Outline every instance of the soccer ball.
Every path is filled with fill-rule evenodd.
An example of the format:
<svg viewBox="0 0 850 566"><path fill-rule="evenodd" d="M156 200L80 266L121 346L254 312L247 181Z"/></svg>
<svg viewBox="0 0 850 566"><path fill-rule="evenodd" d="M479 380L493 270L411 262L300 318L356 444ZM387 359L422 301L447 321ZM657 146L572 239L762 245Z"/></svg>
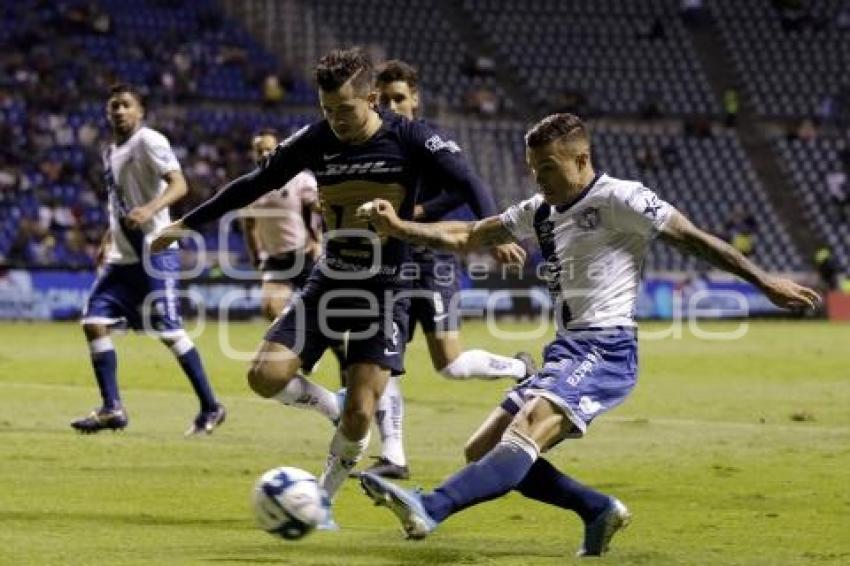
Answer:
<svg viewBox="0 0 850 566"><path fill-rule="evenodd" d="M253 495L253 508L259 526L264 530L288 540L294 540L304 537L326 518L329 511L329 503L315 476L306 471L292 467L278 467L263 474L256 483Z"/></svg>

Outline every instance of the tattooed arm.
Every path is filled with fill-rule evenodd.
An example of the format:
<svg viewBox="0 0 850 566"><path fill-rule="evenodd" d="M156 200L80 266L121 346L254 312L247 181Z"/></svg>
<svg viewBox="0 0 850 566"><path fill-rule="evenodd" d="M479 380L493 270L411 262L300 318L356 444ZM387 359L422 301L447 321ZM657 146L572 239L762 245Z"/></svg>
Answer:
<svg viewBox="0 0 850 566"><path fill-rule="evenodd" d="M453 251L466 251L514 242L513 236L503 224L499 216L493 216L471 222L453 221L422 223L400 220L389 202L381 199L377 199L358 209L358 214L368 219L378 233L428 247Z"/></svg>
<svg viewBox="0 0 850 566"><path fill-rule="evenodd" d="M764 271L726 242L697 228L680 212L675 212L661 229L659 236L662 240L687 254L701 257L716 267L745 279L759 288L776 305L783 308L815 307L821 298L817 293L790 280L772 275Z"/></svg>

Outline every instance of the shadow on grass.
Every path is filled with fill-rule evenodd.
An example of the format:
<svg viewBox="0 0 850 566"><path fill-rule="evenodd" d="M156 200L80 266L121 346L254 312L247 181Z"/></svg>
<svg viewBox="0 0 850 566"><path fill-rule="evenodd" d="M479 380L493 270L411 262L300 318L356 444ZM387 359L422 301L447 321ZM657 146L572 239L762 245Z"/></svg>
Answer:
<svg viewBox="0 0 850 566"><path fill-rule="evenodd" d="M0 522L7 521L42 522L51 521L68 521L93 522L111 524L122 524L136 526L184 526L238 529L253 529L252 525L248 521L236 519L208 519L193 517L173 517L143 513L114 513L92 512L50 511L0 511Z"/></svg>
<svg viewBox="0 0 850 566"><path fill-rule="evenodd" d="M489 563L495 561L508 564L527 564L542 561L561 560L572 556L572 550L558 545L544 545L534 542L524 545L518 545L502 540L479 538L472 540L462 540L452 537L422 541L401 541L388 544L385 534L379 535L374 534L359 536L353 545L348 537L343 538L331 549L328 544L335 535L330 533L297 542L282 541L278 544L257 546L241 545L226 555L219 554L203 560L216 563L251 564L278 563L305 564L466 564Z"/></svg>

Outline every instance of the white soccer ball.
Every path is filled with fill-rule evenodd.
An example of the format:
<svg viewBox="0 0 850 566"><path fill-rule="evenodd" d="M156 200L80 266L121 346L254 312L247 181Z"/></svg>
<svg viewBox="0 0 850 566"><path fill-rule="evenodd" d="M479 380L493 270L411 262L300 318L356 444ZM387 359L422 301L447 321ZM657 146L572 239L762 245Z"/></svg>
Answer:
<svg viewBox="0 0 850 566"><path fill-rule="evenodd" d="M306 535L327 517L329 510L329 503L315 476L304 470L292 467L278 467L263 474L256 483L253 495L253 507L257 523L263 530L289 540L299 539Z"/></svg>

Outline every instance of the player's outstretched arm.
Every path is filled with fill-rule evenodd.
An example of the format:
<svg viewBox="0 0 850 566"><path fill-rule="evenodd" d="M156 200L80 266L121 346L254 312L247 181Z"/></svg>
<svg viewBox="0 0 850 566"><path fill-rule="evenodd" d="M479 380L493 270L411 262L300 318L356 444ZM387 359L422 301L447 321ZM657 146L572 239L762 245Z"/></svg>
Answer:
<svg viewBox="0 0 850 566"><path fill-rule="evenodd" d="M660 236L662 240L689 254L700 256L716 267L745 279L760 288L773 303L782 308L814 308L820 302L820 296L816 291L800 285L789 279L774 276L764 271L726 242L696 227L682 213L674 212L670 218L661 229Z"/></svg>
<svg viewBox="0 0 850 566"><path fill-rule="evenodd" d="M368 219L378 233L429 247L454 251L466 251L514 242L514 238L497 215L472 222L450 221L427 223L420 223L401 220L389 202L382 199L376 199L358 208L357 215Z"/></svg>

